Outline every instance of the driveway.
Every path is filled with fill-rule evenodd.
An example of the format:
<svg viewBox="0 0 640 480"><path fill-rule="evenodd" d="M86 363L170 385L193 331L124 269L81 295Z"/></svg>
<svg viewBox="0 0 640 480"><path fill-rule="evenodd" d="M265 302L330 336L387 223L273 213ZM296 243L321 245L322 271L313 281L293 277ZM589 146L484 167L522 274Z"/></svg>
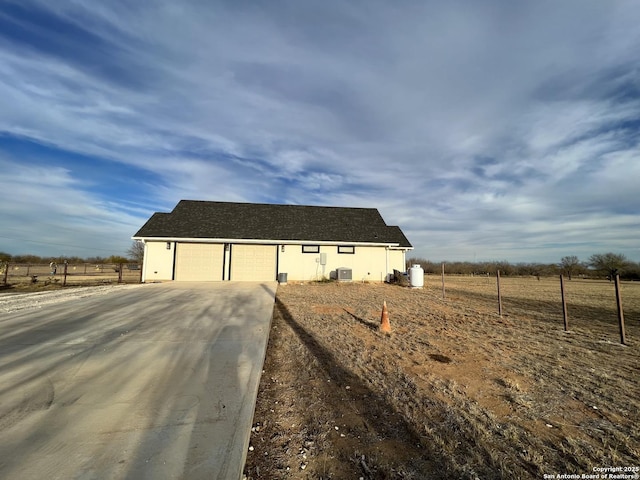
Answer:
<svg viewBox="0 0 640 480"><path fill-rule="evenodd" d="M113 288L113 292L7 313L0 313L0 478L7 479L240 479L247 450L258 385L264 359L277 283L166 283Z"/></svg>

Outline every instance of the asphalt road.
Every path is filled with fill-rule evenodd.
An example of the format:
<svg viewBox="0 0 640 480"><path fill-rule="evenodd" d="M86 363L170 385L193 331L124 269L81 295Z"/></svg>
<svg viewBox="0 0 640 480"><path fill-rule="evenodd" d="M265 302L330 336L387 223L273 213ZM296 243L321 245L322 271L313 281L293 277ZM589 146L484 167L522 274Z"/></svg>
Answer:
<svg viewBox="0 0 640 480"><path fill-rule="evenodd" d="M262 370L277 283L155 283L108 293L9 313L0 313L0 479L240 479L245 459L260 374Z"/></svg>

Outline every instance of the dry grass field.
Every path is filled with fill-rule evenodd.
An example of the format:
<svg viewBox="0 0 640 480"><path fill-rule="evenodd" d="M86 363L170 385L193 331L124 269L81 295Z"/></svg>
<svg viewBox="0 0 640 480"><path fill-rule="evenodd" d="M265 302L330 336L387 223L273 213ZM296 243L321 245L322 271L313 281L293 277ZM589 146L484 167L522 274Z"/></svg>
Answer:
<svg viewBox="0 0 640 480"><path fill-rule="evenodd" d="M570 332L563 332L559 279L501 278L504 317L498 317L495 277L447 277L446 298L442 298L440 277L426 277L422 291L384 284L291 284L279 287L267 355L261 382L245 471L249 479L307 478L311 479L544 478L544 474L593 474L596 467L640 467L640 283L622 283L628 346L620 346L614 286L605 281L566 280ZM382 302L387 301L393 331L389 336L378 332Z"/></svg>

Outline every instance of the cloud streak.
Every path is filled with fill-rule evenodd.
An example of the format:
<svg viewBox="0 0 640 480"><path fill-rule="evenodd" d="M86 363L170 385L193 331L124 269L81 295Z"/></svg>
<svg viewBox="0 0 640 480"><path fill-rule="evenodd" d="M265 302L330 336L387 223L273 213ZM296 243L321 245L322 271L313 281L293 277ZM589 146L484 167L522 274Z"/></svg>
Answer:
<svg viewBox="0 0 640 480"><path fill-rule="evenodd" d="M401 225L416 248L415 254L435 260L506 259L513 261L557 261L561 256L615 250L640 260L637 217L640 207L633 178L637 178L640 117L639 36L640 7L631 1L546 1L527 4L459 2L282 2L246 5L233 2L113 2L97 7L66 1L52 3L35 0L0 6L0 97L8 100L0 115L0 145L5 163L27 180L5 183L5 195L14 198L33 197L19 207L21 217L31 224L44 221L38 214L41 190L55 196L59 217L76 219L92 214L76 205L92 205L94 217L114 226L107 241L86 236L87 245L124 252L132 234L152 211L170 209L180 198L378 207L387 221ZM66 185L63 192L39 188L37 170L45 166ZM47 149L46 161L34 154L18 158L15 143ZM116 193L103 178L110 172L133 180ZM81 163L95 165L102 178L81 167ZM31 231L11 223L16 234L27 235ZM17 243L5 247L17 253Z"/></svg>

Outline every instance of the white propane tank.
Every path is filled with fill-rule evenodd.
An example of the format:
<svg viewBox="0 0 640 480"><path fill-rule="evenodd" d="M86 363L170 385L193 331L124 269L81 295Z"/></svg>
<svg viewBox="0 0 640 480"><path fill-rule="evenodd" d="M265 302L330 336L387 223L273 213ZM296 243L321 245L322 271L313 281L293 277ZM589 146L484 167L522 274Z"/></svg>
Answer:
<svg viewBox="0 0 640 480"><path fill-rule="evenodd" d="M419 264L415 264L410 268L409 272L410 288L423 288L424 282L424 272L422 268Z"/></svg>

